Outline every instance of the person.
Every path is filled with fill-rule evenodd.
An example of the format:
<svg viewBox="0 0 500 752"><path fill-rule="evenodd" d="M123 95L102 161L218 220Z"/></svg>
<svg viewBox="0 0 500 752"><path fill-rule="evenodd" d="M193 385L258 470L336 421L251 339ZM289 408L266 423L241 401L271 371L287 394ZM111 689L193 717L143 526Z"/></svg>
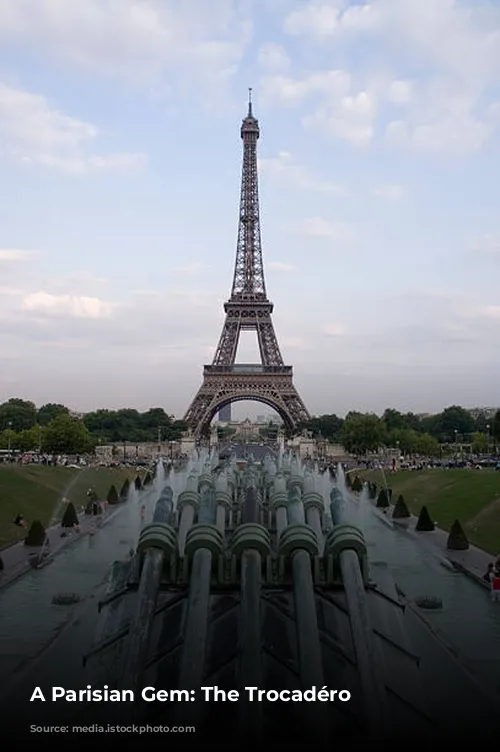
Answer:
<svg viewBox="0 0 500 752"><path fill-rule="evenodd" d="M493 601L500 601L500 572L495 572L491 581L491 597Z"/></svg>
<svg viewBox="0 0 500 752"><path fill-rule="evenodd" d="M494 563L489 563L488 566L486 573L483 576L483 580L489 584L491 584L492 581L494 577Z"/></svg>

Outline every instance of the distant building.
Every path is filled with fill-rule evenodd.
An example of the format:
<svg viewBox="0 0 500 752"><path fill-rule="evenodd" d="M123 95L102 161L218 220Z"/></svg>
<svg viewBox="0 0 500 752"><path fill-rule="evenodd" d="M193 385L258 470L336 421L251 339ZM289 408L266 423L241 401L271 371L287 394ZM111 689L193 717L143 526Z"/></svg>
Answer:
<svg viewBox="0 0 500 752"><path fill-rule="evenodd" d="M231 422L231 402L220 409L218 416L221 423L227 423Z"/></svg>

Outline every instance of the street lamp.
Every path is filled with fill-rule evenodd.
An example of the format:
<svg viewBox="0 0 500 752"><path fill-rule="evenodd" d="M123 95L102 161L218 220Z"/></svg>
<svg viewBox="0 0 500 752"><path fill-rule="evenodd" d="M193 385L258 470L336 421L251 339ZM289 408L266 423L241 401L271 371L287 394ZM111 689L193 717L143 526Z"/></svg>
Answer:
<svg viewBox="0 0 500 752"><path fill-rule="evenodd" d="M455 442L455 451L457 457L458 455L458 443L457 438L458 430L456 429L454 430Z"/></svg>
<svg viewBox="0 0 500 752"><path fill-rule="evenodd" d="M12 421L9 421L8 424L9 433L8 436L8 461L11 462L11 437Z"/></svg>
<svg viewBox="0 0 500 752"><path fill-rule="evenodd" d="M489 452L490 434L490 426L489 422L486 426L487 438L487 454L489 457Z"/></svg>
<svg viewBox="0 0 500 752"><path fill-rule="evenodd" d="M42 427L40 426L38 426L38 453L40 456L42 449Z"/></svg>

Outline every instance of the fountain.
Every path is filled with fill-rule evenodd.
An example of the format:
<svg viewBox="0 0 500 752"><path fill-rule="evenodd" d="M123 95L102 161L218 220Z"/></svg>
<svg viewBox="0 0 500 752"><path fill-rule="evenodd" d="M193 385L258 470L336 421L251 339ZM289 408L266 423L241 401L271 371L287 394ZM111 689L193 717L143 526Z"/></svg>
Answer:
<svg viewBox="0 0 500 752"><path fill-rule="evenodd" d="M250 703L243 696L233 720L237 729L256 742L275 732L300 737L302 726L308 739L363 738L370 734L414 736L446 734L451 709L464 727L485 728L498 711L491 686L499 666L490 660L496 643L500 648L500 618L483 592L460 575L445 570L410 538L381 524L365 489L356 499L347 488L341 466L335 479L285 452L257 463L248 453L246 467L239 469L234 454L224 463L204 448L167 475L157 466L154 485L142 491L129 490L129 502L92 540L92 549L83 539L54 559L52 567L31 573L1 594L0 611L1 669L13 702L20 702L34 685L34 657L38 654L37 683L49 686L153 686L170 689L217 685L233 689L245 686L293 691L301 685L345 689L353 694L350 703ZM216 727L228 722L225 704L176 706L136 703L134 718L141 722L186 724L193 717L202 735L208 719ZM85 723L87 709L64 703L70 707L43 707L43 723L63 723L61 713L77 723ZM421 596L444 607L415 610L401 601L397 588L411 601ZM77 593L81 601L62 608L51 601L59 593ZM137 517L138 504L149 506L142 532ZM107 588L103 592L102 577L114 559ZM453 642L462 661L451 654L448 643ZM112 709L102 708L107 723ZM469 677L472 664L477 678Z"/></svg>

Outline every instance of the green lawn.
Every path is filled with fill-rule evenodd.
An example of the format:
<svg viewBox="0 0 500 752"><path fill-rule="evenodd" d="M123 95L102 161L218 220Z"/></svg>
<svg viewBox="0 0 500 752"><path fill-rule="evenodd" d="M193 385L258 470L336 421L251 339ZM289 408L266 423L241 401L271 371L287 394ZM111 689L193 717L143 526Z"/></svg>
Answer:
<svg viewBox="0 0 500 752"><path fill-rule="evenodd" d="M458 518L464 527L471 542L487 551L495 554L500 551L500 472L492 470L466 470L462 469L450 470L435 469L419 471L401 471L392 475L386 473L387 483L393 490L393 497L402 494L407 504L413 513L418 514L423 505L427 505L432 518L443 529L449 529L454 520ZM378 470L359 473L362 478L376 482L379 487L383 486L382 472Z"/></svg>
<svg viewBox="0 0 500 752"><path fill-rule="evenodd" d="M90 487L94 488L100 497L104 498L113 483L119 492L126 477L134 478L136 474L133 469L89 468L76 469L61 467L0 465L0 549L8 544L24 538L27 532L15 526L12 522L18 513L22 514L28 524L37 518L46 526L58 508L58 501L64 496L74 503L77 509L86 503L86 492Z"/></svg>

